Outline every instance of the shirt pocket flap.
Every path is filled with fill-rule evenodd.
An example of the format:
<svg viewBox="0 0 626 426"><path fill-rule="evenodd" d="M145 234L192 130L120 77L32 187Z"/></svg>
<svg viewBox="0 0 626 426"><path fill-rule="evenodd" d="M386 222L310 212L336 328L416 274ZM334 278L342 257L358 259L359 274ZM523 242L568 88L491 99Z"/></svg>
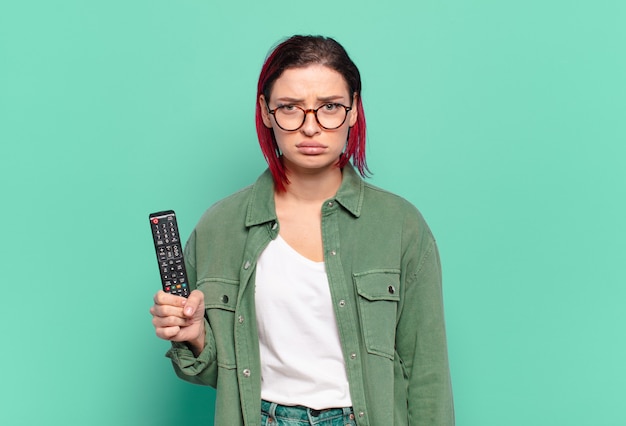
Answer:
<svg viewBox="0 0 626 426"><path fill-rule="evenodd" d="M361 275L355 275L354 279L357 291L360 296L370 301L386 300L391 301L399 301L399 274L395 272L372 272Z"/></svg>
<svg viewBox="0 0 626 426"><path fill-rule="evenodd" d="M205 299L205 309L221 309L235 312L239 288L238 282L220 281L216 280L214 281L206 281L198 285L198 289L204 293Z"/></svg>

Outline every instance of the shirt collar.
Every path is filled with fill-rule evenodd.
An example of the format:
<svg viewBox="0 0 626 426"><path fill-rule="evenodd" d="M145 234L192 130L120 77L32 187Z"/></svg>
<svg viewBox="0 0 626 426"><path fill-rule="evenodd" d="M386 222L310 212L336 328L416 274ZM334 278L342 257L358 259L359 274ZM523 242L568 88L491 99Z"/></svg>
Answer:
<svg viewBox="0 0 626 426"><path fill-rule="evenodd" d="M274 183L271 173L268 168L257 180L252 187L252 194L248 206L246 218L246 226L248 227L277 220L275 208L274 196ZM354 216L359 218L363 201L364 183L350 164L343 167L342 182L340 187L334 199Z"/></svg>
<svg viewBox="0 0 626 426"><path fill-rule="evenodd" d="M335 197L336 200L347 210L353 215L358 218L360 215L363 202L364 190L364 182L351 165L347 164L343 169L343 176L342 183Z"/></svg>

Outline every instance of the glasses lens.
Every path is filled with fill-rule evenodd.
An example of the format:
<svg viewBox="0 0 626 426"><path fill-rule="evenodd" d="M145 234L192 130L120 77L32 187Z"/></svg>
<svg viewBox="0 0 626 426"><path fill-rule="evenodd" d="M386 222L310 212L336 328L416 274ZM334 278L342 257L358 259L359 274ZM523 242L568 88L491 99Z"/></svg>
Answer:
<svg viewBox="0 0 626 426"><path fill-rule="evenodd" d="M276 109L274 115L278 125L285 130L289 131L296 130L301 127L304 121L305 114L304 110L294 106L284 106Z"/></svg>
<svg viewBox="0 0 626 426"><path fill-rule="evenodd" d="M341 126L344 122L346 118L347 114L347 109L343 105L339 104L327 104L320 107L317 111L317 119L321 126L327 129L335 129Z"/></svg>

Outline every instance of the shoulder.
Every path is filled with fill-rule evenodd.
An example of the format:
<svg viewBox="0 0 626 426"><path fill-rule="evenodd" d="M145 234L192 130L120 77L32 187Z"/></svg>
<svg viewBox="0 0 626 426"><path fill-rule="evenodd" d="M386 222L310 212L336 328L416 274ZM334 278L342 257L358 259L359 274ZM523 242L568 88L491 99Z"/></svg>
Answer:
<svg viewBox="0 0 626 426"><path fill-rule="evenodd" d="M253 185L249 185L230 195L216 202L207 209L199 221L211 220L217 217L227 217L240 212L245 212L252 193Z"/></svg>
<svg viewBox="0 0 626 426"><path fill-rule="evenodd" d="M194 258L197 252L199 258L208 258L215 255L215 250L224 250L226 245L236 245L245 240L246 234L245 219L252 186L248 186L225 198L215 203L206 210L197 223L186 244L186 254L189 259ZM215 241L220 241L220 244L215 244Z"/></svg>
<svg viewBox="0 0 626 426"><path fill-rule="evenodd" d="M227 197L216 202L207 209L200 218L195 226L194 233L200 236L211 236L215 238L225 237L229 234L233 235L238 230L245 228L244 224L248 205L252 190L252 186L248 186Z"/></svg>
<svg viewBox="0 0 626 426"><path fill-rule="evenodd" d="M364 181L364 195L374 201L388 203L394 206L409 209L413 209L418 210L409 201L402 197L394 193L374 185L368 182Z"/></svg>
<svg viewBox="0 0 626 426"><path fill-rule="evenodd" d="M420 210L412 203L403 197L394 193L376 186L366 182L365 181L364 186L363 206L362 207L361 216L366 219L370 226L375 226L381 228L392 234L399 235L404 244L415 244L423 249L435 243L435 239L430 228Z"/></svg>
<svg viewBox="0 0 626 426"><path fill-rule="evenodd" d="M275 219L273 209L273 201L274 185L272 176L267 168L266 171L259 176L255 183L244 188L212 205L204 214L200 220L199 225L202 225L207 222L213 222L220 221L224 224L231 224L233 221L248 225L260 223Z"/></svg>
<svg viewBox="0 0 626 426"><path fill-rule="evenodd" d="M383 212L396 217L400 215L407 218L412 218L416 220L425 222L421 213L417 207L409 201L401 196L394 193L371 184L364 181L364 203L363 208L364 212L371 210Z"/></svg>

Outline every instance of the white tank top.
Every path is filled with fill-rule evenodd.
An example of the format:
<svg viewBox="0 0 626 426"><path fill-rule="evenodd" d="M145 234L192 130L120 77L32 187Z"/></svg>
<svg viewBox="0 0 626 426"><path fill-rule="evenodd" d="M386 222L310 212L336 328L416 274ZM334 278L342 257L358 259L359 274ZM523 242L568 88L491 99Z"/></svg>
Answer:
<svg viewBox="0 0 626 426"><path fill-rule="evenodd" d="M256 317L259 333L262 376L261 391L262 399L284 405L301 405L316 409L352 406L349 387L324 263L312 261L297 252L279 236L262 253L257 263L255 299L256 307Z"/></svg>

